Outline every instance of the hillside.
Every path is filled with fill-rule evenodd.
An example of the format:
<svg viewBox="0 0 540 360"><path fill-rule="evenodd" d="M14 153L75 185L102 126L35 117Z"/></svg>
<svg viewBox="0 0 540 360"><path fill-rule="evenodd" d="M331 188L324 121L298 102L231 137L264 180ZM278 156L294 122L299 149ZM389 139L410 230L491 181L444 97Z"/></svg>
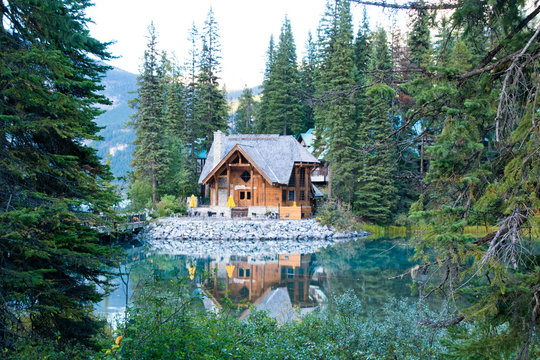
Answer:
<svg viewBox="0 0 540 360"><path fill-rule="evenodd" d="M105 140L89 143L98 150L98 155L105 161L108 152L110 154L111 170L116 177L125 177L131 169L131 155L134 150L132 143L136 137L133 129L125 125L130 119L133 110L129 107L128 102L136 96L135 92L137 89L137 75L114 67L112 70L108 71L103 81L105 88L104 94L114 103L110 106L103 107L106 112L96 118L96 123L103 128L99 133ZM241 95L242 90L228 92L227 97L230 109L235 109L237 105L237 99ZM253 88L253 94L260 94L260 87Z"/></svg>
<svg viewBox="0 0 540 360"><path fill-rule="evenodd" d="M137 87L136 81L137 75L117 68L114 68L107 72L106 76L103 80L105 87L104 94L114 103L110 106L104 107L105 113L96 118L96 123L103 128L99 134L104 140L92 144L98 151L98 155L105 161L109 151L112 172L117 177L126 176L130 170L131 154L134 151L132 143L135 137L133 129L125 126L133 112L127 103L130 99L134 98Z"/></svg>

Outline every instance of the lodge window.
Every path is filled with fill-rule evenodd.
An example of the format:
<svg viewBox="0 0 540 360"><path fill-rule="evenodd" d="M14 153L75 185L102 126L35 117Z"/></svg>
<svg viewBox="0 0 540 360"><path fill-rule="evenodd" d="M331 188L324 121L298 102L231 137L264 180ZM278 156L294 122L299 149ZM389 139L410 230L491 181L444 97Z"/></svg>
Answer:
<svg viewBox="0 0 540 360"><path fill-rule="evenodd" d="M288 200L291 201L295 201L295 191L288 191Z"/></svg>
<svg viewBox="0 0 540 360"><path fill-rule="evenodd" d="M287 190L282 190L282 200L283 202L287 201Z"/></svg>
<svg viewBox="0 0 540 360"><path fill-rule="evenodd" d="M242 191L240 193L240 200L244 200L245 199L250 200L251 198L251 192L249 191L246 192Z"/></svg>
<svg viewBox="0 0 540 360"><path fill-rule="evenodd" d="M250 275L250 269L247 269L239 268L238 276L241 277L249 277Z"/></svg>
<svg viewBox="0 0 540 360"><path fill-rule="evenodd" d="M305 191L301 190L300 193L300 199L298 200L302 201L305 200Z"/></svg>
<svg viewBox="0 0 540 360"><path fill-rule="evenodd" d="M299 171L299 177L300 187L305 187L306 179L306 173L305 168L300 168Z"/></svg>
<svg viewBox="0 0 540 360"><path fill-rule="evenodd" d="M243 181L247 183L250 180L251 176L249 172L248 171L244 171L241 175L242 176L240 176Z"/></svg>
<svg viewBox="0 0 540 360"><path fill-rule="evenodd" d="M295 187L295 181L296 183L295 174L295 169L294 166L289 180L288 186L293 187Z"/></svg>
<svg viewBox="0 0 540 360"><path fill-rule="evenodd" d="M287 278L292 279L290 278L294 278L294 276L295 270L292 268L287 268Z"/></svg>

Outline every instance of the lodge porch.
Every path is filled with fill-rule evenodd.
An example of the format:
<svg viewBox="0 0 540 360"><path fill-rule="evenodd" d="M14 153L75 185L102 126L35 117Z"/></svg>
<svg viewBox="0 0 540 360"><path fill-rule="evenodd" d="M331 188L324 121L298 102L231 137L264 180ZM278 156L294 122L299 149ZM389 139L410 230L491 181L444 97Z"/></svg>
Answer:
<svg viewBox="0 0 540 360"><path fill-rule="evenodd" d="M188 215L195 217L209 217L229 219L233 218L252 219L289 219L293 220L306 219L312 216L312 206L238 206L234 207L220 206L210 206L200 206L188 208Z"/></svg>

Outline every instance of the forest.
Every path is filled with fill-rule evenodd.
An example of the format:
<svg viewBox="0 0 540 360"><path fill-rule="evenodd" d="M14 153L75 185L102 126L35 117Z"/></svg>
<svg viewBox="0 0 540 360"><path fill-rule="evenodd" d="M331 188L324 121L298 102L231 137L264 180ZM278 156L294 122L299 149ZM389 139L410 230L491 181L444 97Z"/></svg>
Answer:
<svg viewBox="0 0 540 360"><path fill-rule="evenodd" d="M304 58L299 59L290 21L284 18L278 39L269 38L261 95L245 89L231 118L224 89L220 84L220 39L218 22L211 10L202 29L192 28L186 64L181 64L160 47L155 25L150 23L136 97L130 102L135 112L129 124L136 132L129 192L134 208L150 208L197 193L197 156L211 145L213 132L298 134L314 128L315 147L329 168L328 205L335 212L366 224L401 225L416 228L414 261L433 280L424 284L423 294L445 296L451 305L445 319L426 319L422 324L403 318L412 328L449 329L430 345L418 344L405 355L412 359L419 348L425 358L502 358L531 359L539 357L540 270L538 248L540 220L540 135L538 95L540 43L539 7L536 1L482 0L415 1L392 4L383 1L329 0L315 35L309 37ZM110 102L102 95L101 79L109 68L104 62L114 56L88 32L85 11L92 3L87 0L0 1L0 181L0 351L4 358L129 358L128 349L136 351L137 339L151 335L136 329L146 323L155 327L152 347L141 348L137 358L155 358L152 351L175 351L188 345L213 354L214 358L232 358L231 353L220 353L211 337L204 317L185 308L193 299L179 282L179 308L162 309L164 296L148 292L133 317L131 347L100 354L112 335L91 310L110 283L111 271L121 258L121 250L99 242L97 227L118 215L112 209L119 200L109 168L85 142L99 139L95 119ZM326 346L334 358L370 358L361 346L369 346L345 335L392 327L392 318L366 329L337 306L338 311L281 328L261 314L242 325L228 318L212 318L215 329L234 329L223 339L223 349L242 348L242 359L263 354L268 343L248 341L249 335L279 339L294 348L297 338L314 346L304 358L322 358ZM407 33L398 27L373 29L366 15L354 25L350 6L379 6L407 17ZM168 343L159 335L176 328L198 333L200 343L184 334L178 338L186 343ZM483 226L488 230L482 238L468 233L468 226ZM355 312L355 299L340 298L342 308ZM287 352L274 342L277 358ZM331 340L344 335L341 345ZM379 340L388 346L391 336ZM177 315L174 323L161 322ZM404 337L400 346L413 343ZM379 358L392 358L389 352Z"/></svg>

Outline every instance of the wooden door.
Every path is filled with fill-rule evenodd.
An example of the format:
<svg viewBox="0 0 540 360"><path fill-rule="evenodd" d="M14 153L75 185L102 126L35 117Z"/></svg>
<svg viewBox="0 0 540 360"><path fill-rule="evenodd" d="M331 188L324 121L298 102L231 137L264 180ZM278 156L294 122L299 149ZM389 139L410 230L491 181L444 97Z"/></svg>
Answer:
<svg viewBox="0 0 540 360"><path fill-rule="evenodd" d="M251 200L253 195L250 188L245 188L241 189L235 190L237 193L235 197L236 199L237 197L238 201L236 205L239 207L246 207L251 206Z"/></svg>

